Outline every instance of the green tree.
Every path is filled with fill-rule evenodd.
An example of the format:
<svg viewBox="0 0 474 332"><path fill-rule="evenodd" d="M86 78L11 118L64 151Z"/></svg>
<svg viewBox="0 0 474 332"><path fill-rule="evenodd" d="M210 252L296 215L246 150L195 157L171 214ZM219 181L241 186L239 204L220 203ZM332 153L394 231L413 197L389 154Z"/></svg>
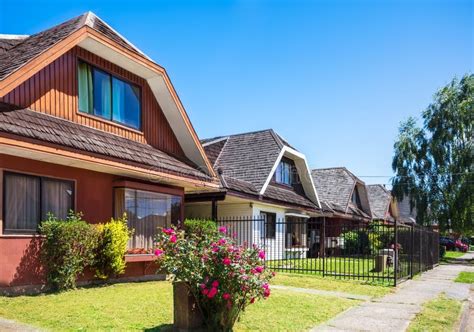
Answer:
<svg viewBox="0 0 474 332"><path fill-rule="evenodd" d="M453 230L469 234L474 234L474 119L474 74L465 75L461 80L455 79L436 93L433 101L422 114L423 120L423 128L418 127L415 119L411 118L401 124L398 138L394 146L394 154L392 167L396 174L392 181L393 191L397 198L409 197L411 208L417 211L417 222L421 224L428 224L433 221L437 221L442 231L446 230L450 218Z"/></svg>

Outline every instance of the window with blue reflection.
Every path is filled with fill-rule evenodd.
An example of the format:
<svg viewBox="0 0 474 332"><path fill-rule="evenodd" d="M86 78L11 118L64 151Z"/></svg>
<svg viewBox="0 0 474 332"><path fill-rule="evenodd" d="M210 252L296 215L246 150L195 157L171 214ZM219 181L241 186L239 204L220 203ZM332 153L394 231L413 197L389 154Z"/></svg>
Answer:
<svg viewBox="0 0 474 332"><path fill-rule="evenodd" d="M125 125L132 128L137 129L141 129L141 92L139 87L123 80L104 71L98 69L80 60L78 67L78 89L79 111L90 114Z"/></svg>

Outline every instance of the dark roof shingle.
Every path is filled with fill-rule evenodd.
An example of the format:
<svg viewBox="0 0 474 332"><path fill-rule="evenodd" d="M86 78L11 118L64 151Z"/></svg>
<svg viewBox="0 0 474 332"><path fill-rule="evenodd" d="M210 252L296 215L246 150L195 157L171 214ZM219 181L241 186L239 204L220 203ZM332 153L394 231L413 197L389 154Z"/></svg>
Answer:
<svg viewBox="0 0 474 332"><path fill-rule="evenodd" d="M381 185L377 184L375 185L368 185L368 195L373 219L385 219L392 197L390 192Z"/></svg>
<svg viewBox="0 0 474 332"><path fill-rule="evenodd" d="M46 51L54 45L63 40L82 27L87 26L101 33L131 51L143 55L142 53L112 29L103 21L93 13L89 12L82 15L78 16L51 28L40 32L23 39L5 52L0 52L0 80L2 80L14 72L33 59Z"/></svg>
<svg viewBox="0 0 474 332"><path fill-rule="evenodd" d="M19 109L15 106L0 102L0 132L11 134L50 143L64 147L114 158L152 170L205 180L210 180L209 176L200 171L187 160L181 160L149 145L137 142L112 134L48 115L27 109Z"/></svg>

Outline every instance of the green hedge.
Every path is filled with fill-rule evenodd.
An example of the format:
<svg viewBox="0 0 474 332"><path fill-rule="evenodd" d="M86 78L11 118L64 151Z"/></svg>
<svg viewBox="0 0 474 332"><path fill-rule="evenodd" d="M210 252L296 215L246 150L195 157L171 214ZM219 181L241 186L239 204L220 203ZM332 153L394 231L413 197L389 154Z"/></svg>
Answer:
<svg viewBox="0 0 474 332"><path fill-rule="evenodd" d="M41 224L40 232L45 238L42 244L41 251L42 261L46 269L47 284L55 291L60 291L75 288L77 278L83 274L85 268L89 267L94 270L98 278L105 279L124 272L125 266L124 256L127 248L127 242L131 234L127 226L126 215L122 218L98 225L90 224L83 220L81 213L75 213L71 211L65 221L48 214L48 219Z"/></svg>

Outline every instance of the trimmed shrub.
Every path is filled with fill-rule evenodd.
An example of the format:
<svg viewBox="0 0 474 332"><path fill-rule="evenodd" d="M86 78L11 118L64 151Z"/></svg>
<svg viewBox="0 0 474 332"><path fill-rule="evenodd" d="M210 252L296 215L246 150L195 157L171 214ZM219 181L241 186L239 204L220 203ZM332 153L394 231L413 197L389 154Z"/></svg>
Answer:
<svg viewBox="0 0 474 332"><path fill-rule="evenodd" d="M42 244L42 252L41 250L42 261L46 269L48 285L54 290L60 291L75 288L78 276L82 274L85 268L92 265L94 261L94 253L96 249L98 237L96 227L85 222L82 218L82 214L71 212L65 220L60 220L49 213L48 219L41 224L40 231L45 238Z"/></svg>
<svg viewBox="0 0 474 332"><path fill-rule="evenodd" d="M369 244L369 240L367 232L361 231L348 231L341 234L341 236L344 240L344 252L350 255L365 254L370 251Z"/></svg>
<svg viewBox="0 0 474 332"><path fill-rule="evenodd" d="M215 221L210 220L188 219L187 218L184 222L184 229L186 234L193 234L198 237L204 237L207 235L212 234L217 230L217 226Z"/></svg>
<svg viewBox="0 0 474 332"><path fill-rule="evenodd" d="M122 218L116 219L112 219L107 223L97 225L98 235L98 243L95 254L95 263L94 265L96 278L107 279L115 275L123 274L125 270L125 256L127 249L127 242L132 234L127 225L126 215L124 214Z"/></svg>

